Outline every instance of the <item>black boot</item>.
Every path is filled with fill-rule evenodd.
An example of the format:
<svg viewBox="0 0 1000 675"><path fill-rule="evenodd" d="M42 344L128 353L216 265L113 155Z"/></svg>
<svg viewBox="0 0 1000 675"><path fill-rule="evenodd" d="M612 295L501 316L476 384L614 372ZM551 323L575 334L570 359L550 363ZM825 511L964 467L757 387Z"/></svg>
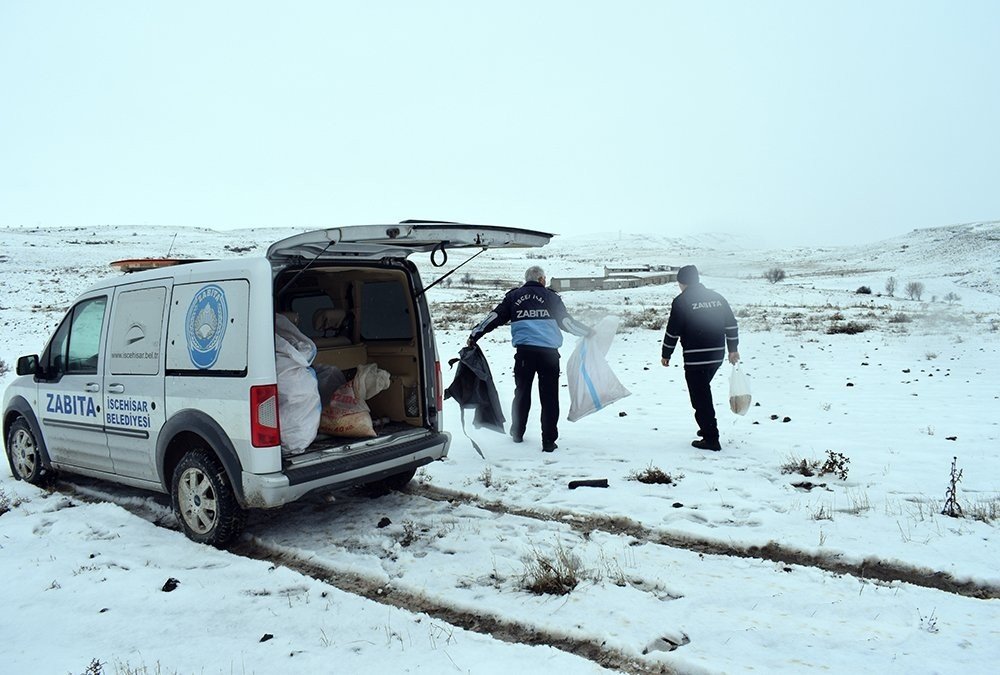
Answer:
<svg viewBox="0 0 1000 675"><path fill-rule="evenodd" d="M715 451L721 451L721 445L718 439L699 439L691 442L692 446L699 449Z"/></svg>

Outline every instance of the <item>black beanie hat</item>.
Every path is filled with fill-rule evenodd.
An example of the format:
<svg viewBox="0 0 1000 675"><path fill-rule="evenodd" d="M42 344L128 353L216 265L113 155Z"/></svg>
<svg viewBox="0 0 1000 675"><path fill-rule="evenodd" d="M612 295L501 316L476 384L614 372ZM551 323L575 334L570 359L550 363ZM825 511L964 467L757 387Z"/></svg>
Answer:
<svg viewBox="0 0 1000 675"><path fill-rule="evenodd" d="M699 282L699 273L695 265L688 265L680 268L677 273L677 282L688 285Z"/></svg>

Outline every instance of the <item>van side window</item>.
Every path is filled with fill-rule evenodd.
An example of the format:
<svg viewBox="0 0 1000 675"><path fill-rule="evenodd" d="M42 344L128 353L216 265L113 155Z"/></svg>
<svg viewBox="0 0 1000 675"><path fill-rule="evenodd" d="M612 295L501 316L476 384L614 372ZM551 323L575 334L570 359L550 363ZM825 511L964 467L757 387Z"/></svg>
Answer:
<svg viewBox="0 0 1000 675"><path fill-rule="evenodd" d="M164 357L161 351L161 342L165 301L167 291L166 287L152 287L121 292L116 298L112 311L112 317L109 332L109 370L112 374L141 375L157 375Z"/></svg>
<svg viewBox="0 0 1000 675"><path fill-rule="evenodd" d="M361 337L363 341L374 340L408 340L413 338L413 319L410 313L407 290L401 283L394 281L368 282L363 284L361 294Z"/></svg>
<svg viewBox="0 0 1000 675"><path fill-rule="evenodd" d="M96 374L103 322L107 301L106 296L85 300L74 307L60 326L53 337L46 354L46 372L52 377L57 377L63 374Z"/></svg>

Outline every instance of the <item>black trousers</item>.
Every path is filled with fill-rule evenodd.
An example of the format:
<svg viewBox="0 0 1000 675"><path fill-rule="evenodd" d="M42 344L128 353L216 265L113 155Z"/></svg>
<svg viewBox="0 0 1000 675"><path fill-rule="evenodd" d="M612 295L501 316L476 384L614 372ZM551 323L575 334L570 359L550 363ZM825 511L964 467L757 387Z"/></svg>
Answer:
<svg viewBox="0 0 1000 675"><path fill-rule="evenodd" d="M543 444L556 441L558 434L557 426L559 415L558 385L560 368L558 350L549 348L520 346L516 349L514 369L515 393L512 409L512 420L511 435L518 436L524 435L531 404L531 392L535 376L537 373L541 416L542 438Z"/></svg>
<svg viewBox="0 0 1000 675"><path fill-rule="evenodd" d="M694 409L695 419L704 439L708 441L718 441L719 433L714 407L710 383L721 364L703 366L685 366L685 377L688 387L691 404Z"/></svg>

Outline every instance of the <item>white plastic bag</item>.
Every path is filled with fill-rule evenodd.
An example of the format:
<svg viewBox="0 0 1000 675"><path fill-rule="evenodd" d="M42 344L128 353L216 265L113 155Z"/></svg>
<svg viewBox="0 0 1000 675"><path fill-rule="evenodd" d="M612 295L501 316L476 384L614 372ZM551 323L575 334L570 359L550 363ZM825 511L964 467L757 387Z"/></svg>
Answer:
<svg viewBox="0 0 1000 675"><path fill-rule="evenodd" d="M279 403L281 443L284 454L295 454L303 451L316 439L321 413L321 403L316 374L310 366L316 354L316 345L295 327L285 316L278 314L275 318L275 354Z"/></svg>
<svg viewBox="0 0 1000 675"><path fill-rule="evenodd" d="M738 415L745 415L750 407L752 399L749 379L738 363L733 368L730 379L730 407L733 412Z"/></svg>
<svg viewBox="0 0 1000 675"><path fill-rule="evenodd" d="M567 374L571 403L568 420L575 421L630 395L629 391L623 386L614 374L605 358L615 335L619 321L617 317L609 316L604 318L594 326L594 334L579 340L567 363Z"/></svg>
<svg viewBox="0 0 1000 675"><path fill-rule="evenodd" d="M366 401L381 392L389 388L391 379L391 374L387 371L380 369L375 363L359 365L354 380L353 379L355 391L359 400Z"/></svg>

